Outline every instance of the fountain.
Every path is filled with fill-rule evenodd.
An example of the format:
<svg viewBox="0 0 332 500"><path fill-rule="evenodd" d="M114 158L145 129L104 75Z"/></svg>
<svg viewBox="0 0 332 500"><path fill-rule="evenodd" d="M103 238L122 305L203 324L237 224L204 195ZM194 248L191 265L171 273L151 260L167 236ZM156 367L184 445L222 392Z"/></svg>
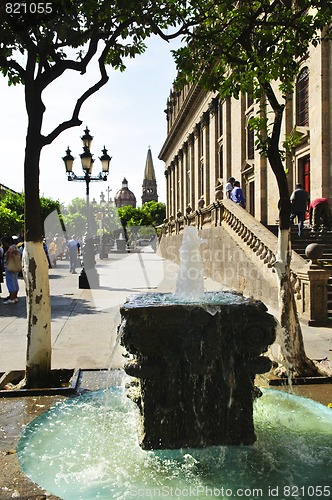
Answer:
<svg viewBox="0 0 332 500"><path fill-rule="evenodd" d="M174 496L181 499L191 496L203 498L218 496L223 499L231 497L312 499L318 497L330 498L332 492L328 481L332 465L332 410L310 400L272 389L256 390L253 384L254 374L268 369L269 359L260 355L274 339L275 322L261 302L248 300L237 294L205 292L197 290L188 302L171 294L149 294L132 297L121 309L123 320L118 332L131 357L118 383L108 389L87 393L59 404L36 419L23 431L17 450L19 462L24 472L42 487L66 500L167 497ZM130 399L124 386L133 374L136 380L130 386ZM195 274L186 262L187 271L200 277L199 264ZM182 276L178 282L177 290L183 290ZM140 423L139 437L136 428L137 416Z"/></svg>
<svg viewBox="0 0 332 500"><path fill-rule="evenodd" d="M242 444L252 444L255 440L253 420L253 400L261 393L254 385L255 374L269 371L272 362L266 357L261 355L275 339L276 320L270 315L262 302L246 299L241 294L222 292L204 293L203 280L203 266L199 252L201 240L195 227L186 227L180 252L180 268L175 294L145 294L132 297L121 308L120 342L131 356L125 367L126 374L136 377L128 394L137 404L140 410L139 429L139 443L145 449L176 449L184 447L203 447L215 445Z"/></svg>

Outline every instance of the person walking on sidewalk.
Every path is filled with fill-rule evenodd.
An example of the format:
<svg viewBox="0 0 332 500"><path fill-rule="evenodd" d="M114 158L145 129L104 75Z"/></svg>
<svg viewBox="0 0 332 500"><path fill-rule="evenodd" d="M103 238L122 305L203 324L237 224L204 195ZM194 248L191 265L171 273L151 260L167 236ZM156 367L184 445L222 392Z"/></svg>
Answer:
<svg viewBox="0 0 332 500"><path fill-rule="evenodd" d="M292 225L296 216L297 217L298 229L298 236L302 236L304 224L305 214L308 208L309 202L309 194L305 191L300 183L295 185L295 189L291 195L290 199L291 203L291 212L290 221Z"/></svg>
<svg viewBox="0 0 332 500"><path fill-rule="evenodd" d="M14 243L12 237L5 237L2 239L2 243L5 254L4 255L4 261L6 284L9 294L9 295L3 302L3 304L16 304L18 301L17 295L19 290L18 275L22 269L20 252Z"/></svg>
<svg viewBox="0 0 332 500"><path fill-rule="evenodd" d="M67 245L68 249L70 264L70 273L75 274L76 274L76 269L77 265L78 257L80 254L80 244L76 239L75 235L73 235L70 240L69 240Z"/></svg>
<svg viewBox="0 0 332 500"><path fill-rule="evenodd" d="M5 281L3 280L4 268L4 250L1 243L0 242L0 294L2 291L2 286L1 284Z"/></svg>

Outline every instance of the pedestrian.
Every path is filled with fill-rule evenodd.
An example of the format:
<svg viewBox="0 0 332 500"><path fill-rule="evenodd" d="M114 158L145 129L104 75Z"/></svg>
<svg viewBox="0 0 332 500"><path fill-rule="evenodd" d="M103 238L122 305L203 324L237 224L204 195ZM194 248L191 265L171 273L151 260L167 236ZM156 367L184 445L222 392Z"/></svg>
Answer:
<svg viewBox="0 0 332 500"><path fill-rule="evenodd" d="M225 188L225 193L226 199L231 199L231 191L233 190L235 179L234 177L230 177L227 182Z"/></svg>
<svg viewBox="0 0 332 500"><path fill-rule="evenodd" d="M290 199L291 203L291 212L290 221L293 225L295 217L297 217L298 229L298 235L302 236L304 224L305 214L309 206L309 194L305 191L300 183L295 185L295 189L291 195Z"/></svg>
<svg viewBox="0 0 332 500"><path fill-rule="evenodd" d="M51 266L52 267L56 267L57 249L57 247L54 239L49 243L48 248L48 253Z"/></svg>
<svg viewBox="0 0 332 500"><path fill-rule="evenodd" d="M21 258L20 251L14 243L12 237L5 237L2 239L2 243L4 251L4 260L5 274L6 284L9 294L9 295L3 302L3 304L14 304L18 302L18 297L17 297L19 289L18 276L19 273L22 269Z"/></svg>
<svg viewBox="0 0 332 500"><path fill-rule="evenodd" d="M64 237L59 235L59 233L56 233L54 240L55 242L57 253L57 259L61 260L63 256L65 243L66 243Z"/></svg>
<svg viewBox="0 0 332 500"><path fill-rule="evenodd" d="M241 189L239 181L234 181L234 186L230 194L230 199L241 206L243 208L245 208L245 200L242 189Z"/></svg>
<svg viewBox="0 0 332 500"><path fill-rule="evenodd" d="M4 268L4 250L1 244L0 243L0 294L2 291L2 286L1 284L5 281L3 280Z"/></svg>
<svg viewBox="0 0 332 500"><path fill-rule="evenodd" d="M311 203L309 207L309 221L313 231L318 231L322 223L324 229L328 228L330 223L330 219L329 202L327 198L315 198Z"/></svg>
<svg viewBox="0 0 332 500"><path fill-rule="evenodd" d="M80 244L76 239L75 235L74 234L68 242L67 246L69 255L70 265L70 273L75 274L76 274L76 270L78 257L80 254Z"/></svg>

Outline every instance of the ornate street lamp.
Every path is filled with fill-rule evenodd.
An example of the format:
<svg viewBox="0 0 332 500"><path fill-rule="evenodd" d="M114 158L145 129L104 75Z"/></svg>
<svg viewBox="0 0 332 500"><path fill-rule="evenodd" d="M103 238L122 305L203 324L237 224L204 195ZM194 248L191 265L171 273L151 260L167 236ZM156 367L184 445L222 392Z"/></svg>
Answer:
<svg viewBox="0 0 332 500"><path fill-rule="evenodd" d="M86 203L87 217L86 232L83 238L82 254L83 256L83 268L79 278L79 288L99 288L99 277L95 267L95 258L93 237L91 233L90 224L89 186L91 181L106 181L109 171L109 166L111 158L107 153L105 145L100 158L102 170L96 177L92 175L94 160L90 150L93 138L90 134L90 130L86 127L84 134L81 138L83 143L83 152L80 156L84 175L80 176L76 175L73 171L73 163L75 158L71 155L71 151L68 146L66 151L66 155L62 158L65 164L68 181L84 181L86 185Z"/></svg>
<svg viewBox="0 0 332 500"><path fill-rule="evenodd" d="M108 210L107 203L105 200L105 196L103 192L101 192L100 195L100 211L99 215L100 219L99 218L100 224L99 230L100 232L99 255L100 259L108 258L108 253L106 247L104 228L105 228L105 219L107 216L105 209Z"/></svg>

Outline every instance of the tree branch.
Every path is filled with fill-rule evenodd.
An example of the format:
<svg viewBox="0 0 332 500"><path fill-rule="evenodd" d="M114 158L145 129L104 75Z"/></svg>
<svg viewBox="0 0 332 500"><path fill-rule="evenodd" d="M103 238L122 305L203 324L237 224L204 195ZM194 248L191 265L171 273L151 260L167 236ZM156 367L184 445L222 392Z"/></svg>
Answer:
<svg viewBox="0 0 332 500"><path fill-rule="evenodd" d="M53 66L43 72L40 76L36 78L36 84L41 92L51 83L62 75L66 70L70 69L78 71L83 75L86 71L87 66L97 51L99 42L101 37L100 35L96 35L91 37L87 53L81 61L67 60L62 60L58 62Z"/></svg>
<svg viewBox="0 0 332 500"><path fill-rule="evenodd" d="M189 27L194 25L197 24L193 22L191 23L183 24L180 29L176 32L170 35L165 34L153 21L150 21L152 30L154 34L158 35L161 38L166 41L169 41L181 35L186 33Z"/></svg>
<svg viewBox="0 0 332 500"><path fill-rule="evenodd" d="M82 106L85 101L92 95L96 92L108 82L109 78L106 72L105 63L106 58L112 42L110 40L106 45L101 55L98 60L101 77L99 81L85 92L81 96L77 101L71 119L64 122L58 125L51 133L46 136L42 136L42 146L50 144L64 131L70 128L81 125L83 123L79 118L79 114Z"/></svg>

